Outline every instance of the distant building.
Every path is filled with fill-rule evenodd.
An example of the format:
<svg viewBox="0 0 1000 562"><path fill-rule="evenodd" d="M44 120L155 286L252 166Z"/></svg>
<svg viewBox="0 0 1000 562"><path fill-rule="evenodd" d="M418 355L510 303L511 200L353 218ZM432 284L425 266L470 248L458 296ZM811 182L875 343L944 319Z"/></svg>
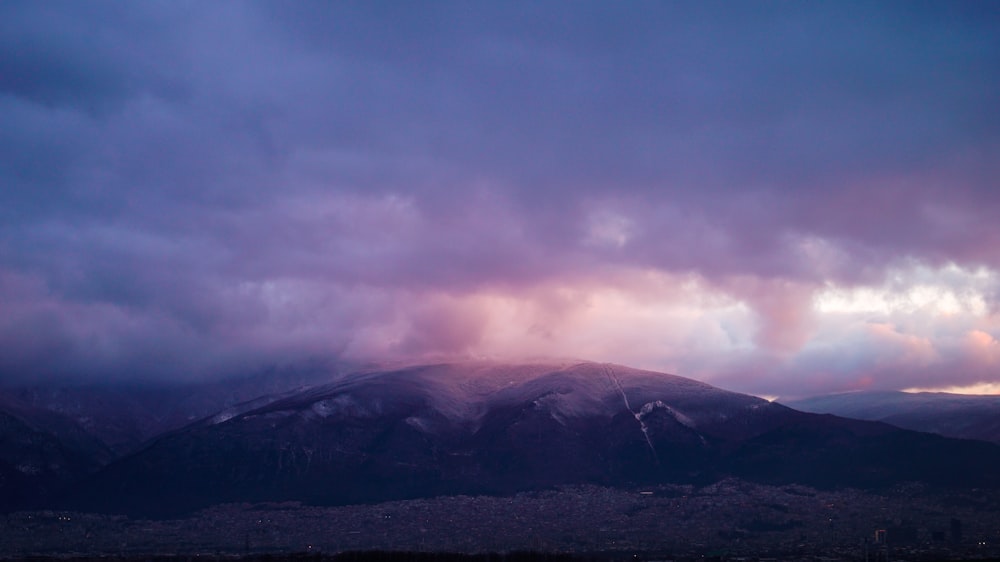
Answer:
<svg viewBox="0 0 1000 562"><path fill-rule="evenodd" d="M950 538L953 543L958 543L962 542L962 523L960 519L952 518L950 524Z"/></svg>
<svg viewBox="0 0 1000 562"><path fill-rule="evenodd" d="M874 538L874 550L872 554L874 555L874 562L889 562L888 530L884 529L879 529L875 531ZM867 551L866 553L866 562L869 560Z"/></svg>

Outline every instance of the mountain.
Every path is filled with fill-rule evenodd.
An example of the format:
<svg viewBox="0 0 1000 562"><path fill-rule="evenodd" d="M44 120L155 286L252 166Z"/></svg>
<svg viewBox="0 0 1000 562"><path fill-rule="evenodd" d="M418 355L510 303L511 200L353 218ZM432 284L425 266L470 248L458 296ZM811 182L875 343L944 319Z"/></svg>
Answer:
<svg viewBox="0 0 1000 562"><path fill-rule="evenodd" d="M828 413L857 419L882 421L902 428L934 433L950 437L981 440L1000 443L1000 396L985 396L942 393L889 392L856 392L819 396L798 400L782 402L790 407L807 412Z"/></svg>
<svg viewBox="0 0 1000 562"><path fill-rule="evenodd" d="M812 414L676 376L599 363L509 364L482 362L431 365L386 371L361 372L262 404L220 413L159 438L144 449L110 464L74 490L62 505L85 511L121 512L147 516L173 515L220 503L296 500L314 504L336 505L459 494L503 494L570 484L630 486L663 482L710 483L729 476L770 483L876 487L916 480L934 485L996 485L998 478L991 468L1000 462L1000 447L906 431L885 424Z"/></svg>
<svg viewBox="0 0 1000 562"><path fill-rule="evenodd" d="M110 461L112 457L111 451L68 418L55 413L23 406L0 403L0 508L13 509L43 506L53 496Z"/></svg>
<svg viewBox="0 0 1000 562"><path fill-rule="evenodd" d="M37 422L48 413L50 419L63 419L61 428L49 427L52 433L65 437L69 425L99 441L111 451L113 457L121 457L140 449L147 441L190 424L227 408L257 406L280 397L285 393L328 382L337 376L341 366L322 365L322 367L266 372L256 375L203 382L195 381L181 383L153 382L124 384L70 384L0 387L0 407L27 415Z"/></svg>
<svg viewBox="0 0 1000 562"><path fill-rule="evenodd" d="M0 386L0 512L48 505L53 497L109 463L140 449L147 441L176 430L212 414L232 414L264 405L287 394L336 377L337 369L301 369L204 382L193 381L182 384L151 383L126 386L110 384L68 385Z"/></svg>

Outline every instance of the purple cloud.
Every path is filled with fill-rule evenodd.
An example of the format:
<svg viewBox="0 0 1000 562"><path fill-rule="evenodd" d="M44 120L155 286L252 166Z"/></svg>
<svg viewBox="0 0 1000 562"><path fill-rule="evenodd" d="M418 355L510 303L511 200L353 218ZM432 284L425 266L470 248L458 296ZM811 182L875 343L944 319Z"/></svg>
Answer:
<svg viewBox="0 0 1000 562"><path fill-rule="evenodd" d="M981 382L992 376L996 355L982 350L1000 335L997 300L1000 133L1000 23L995 10L980 4L612 4L603 2L470 4L441 1L417 6L370 3L127 4L6 2L0 8L0 367L0 378L205 377L324 357L415 358L455 355L578 355L675 371L758 392L840 389L866 379L885 387ZM834 291L864 290L906 294L922 284L921 271L934 275L938 295L960 286L984 304L947 312L889 307L876 318L845 296L841 310L816 304ZM918 339L935 350L923 364L901 351ZM867 321L893 326L890 337Z"/></svg>

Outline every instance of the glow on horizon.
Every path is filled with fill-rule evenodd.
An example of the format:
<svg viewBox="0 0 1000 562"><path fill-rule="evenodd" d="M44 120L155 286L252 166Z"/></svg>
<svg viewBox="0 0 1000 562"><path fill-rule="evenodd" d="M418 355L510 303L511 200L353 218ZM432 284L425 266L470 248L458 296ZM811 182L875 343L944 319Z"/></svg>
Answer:
<svg viewBox="0 0 1000 562"><path fill-rule="evenodd" d="M969 395L1000 395L1000 383L996 382L985 382L971 385L917 388L906 388L901 391L908 393L943 393Z"/></svg>

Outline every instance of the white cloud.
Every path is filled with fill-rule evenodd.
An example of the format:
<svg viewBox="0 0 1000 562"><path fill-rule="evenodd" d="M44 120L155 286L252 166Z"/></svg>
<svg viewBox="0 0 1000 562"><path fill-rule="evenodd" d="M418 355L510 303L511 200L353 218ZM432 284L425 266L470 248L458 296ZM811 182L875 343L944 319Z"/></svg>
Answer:
<svg viewBox="0 0 1000 562"><path fill-rule="evenodd" d="M862 314L866 313L891 314L969 315L980 317L987 315L989 311L987 300L997 286L997 274L985 268L971 270L951 264L936 270L922 266L894 269L887 275L884 283L876 286L843 287L831 283L814 296L814 307L819 313L834 314Z"/></svg>

